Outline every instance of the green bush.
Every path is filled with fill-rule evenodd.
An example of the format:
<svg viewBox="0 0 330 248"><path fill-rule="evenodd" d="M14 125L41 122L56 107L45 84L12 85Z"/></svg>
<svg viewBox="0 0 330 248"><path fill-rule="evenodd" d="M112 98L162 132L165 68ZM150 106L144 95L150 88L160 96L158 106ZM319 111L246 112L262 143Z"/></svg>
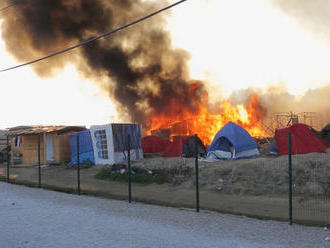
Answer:
<svg viewBox="0 0 330 248"><path fill-rule="evenodd" d="M95 176L97 179L114 181L127 182L128 180L128 173L122 173L124 174L118 173L112 173L110 169L102 169L102 170L98 172ZM155 183L165 183L165 181L162 177L158 177L155 175L141 173L137 174L131 174L131 182L146 184Z"/></svg>

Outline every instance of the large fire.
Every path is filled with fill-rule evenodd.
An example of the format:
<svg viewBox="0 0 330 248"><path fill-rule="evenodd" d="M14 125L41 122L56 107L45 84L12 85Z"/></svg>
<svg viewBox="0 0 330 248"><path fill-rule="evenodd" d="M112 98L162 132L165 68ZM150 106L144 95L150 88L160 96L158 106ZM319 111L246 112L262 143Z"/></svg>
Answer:
<svg viewBox="0 0 330 248"><path fill-rule="evenodd" d="M193 113L184 107L177 105L174 99L165 108L169 111L153 115L149 123L149 128L146 133L149 135L156 130L168 130L170 137L177 136L197 134L205 145L209 145L217 132L229 121L233 122L241 126L247 130L252 137L265 137L266 134L262 128L262 110L260 106L258 97L256 95L251 97L248 105L241 104L234 106L229 99L218 106L216 110L211 112L208 107L201 103L198 104L197 110Z"/></svg>

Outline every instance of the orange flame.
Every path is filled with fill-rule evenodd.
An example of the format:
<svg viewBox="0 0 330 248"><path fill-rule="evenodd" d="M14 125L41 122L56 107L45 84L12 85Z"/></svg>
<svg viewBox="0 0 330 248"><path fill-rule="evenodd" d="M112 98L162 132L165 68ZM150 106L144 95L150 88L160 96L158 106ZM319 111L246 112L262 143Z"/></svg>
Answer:
<svg viewBox="0 0 330 248"><path fill-rule="evenodd" d="M251 136L258 137L265 137L266 134L262 128L262 110L260 106L258 97L256 96L251 97L248 107L242 104L233 106L230 99L218 106L216 113L211 113L208 108L202 104L198 104L197 109L195 113L191 113L191 111L185 107L179 105L173 100L165 107L169 112L153 115L149 121L149 129L146 131L149 136L153 130L165 129L170 130L170 136L183 136L197 134L205 145L210 145L215 135L227 122L231 121L241 126L247 130ZM194 90L194 86L190 89Z"/></svg>

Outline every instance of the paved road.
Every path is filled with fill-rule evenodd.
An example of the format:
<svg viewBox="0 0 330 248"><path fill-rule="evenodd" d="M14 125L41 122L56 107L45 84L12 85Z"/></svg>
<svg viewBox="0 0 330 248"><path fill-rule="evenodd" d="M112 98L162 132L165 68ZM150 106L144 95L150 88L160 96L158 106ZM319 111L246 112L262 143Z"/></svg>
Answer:
<svg viewBox="0 0 330 248"><path fill-rule="evenodd" d="M125 202L91 197L66 194L4 183L0 183L0 247L7 248L64 247L132 247L136 248L157 247L236 247L252 248L263 247L271 248L276 247L330 247L330 242L325 239L330 236L330 231L322 228L300 226L296 225L290 227L287 223L268 221L262 221L248 218L209 212L196 213L192 211L133 203L129 204Z"/></svg>

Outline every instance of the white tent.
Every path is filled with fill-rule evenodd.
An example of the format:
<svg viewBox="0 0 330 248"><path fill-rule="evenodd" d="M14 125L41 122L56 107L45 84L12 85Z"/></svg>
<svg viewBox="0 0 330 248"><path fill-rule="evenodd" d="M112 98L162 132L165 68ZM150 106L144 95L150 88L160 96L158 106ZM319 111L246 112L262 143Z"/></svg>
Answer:
<svg viewBox="0 0 330 248"><path fill-rule="evenodd" d="M107 124L105 125L99 125L91 126L90 129L94 152L95 164L107 164L111 165L117 163L121 163L127 161L127 150L129 144L130 146L130 154L131 160L138 160L143 158L143 153L141 145L141 132L139 124Z"/></svg>

